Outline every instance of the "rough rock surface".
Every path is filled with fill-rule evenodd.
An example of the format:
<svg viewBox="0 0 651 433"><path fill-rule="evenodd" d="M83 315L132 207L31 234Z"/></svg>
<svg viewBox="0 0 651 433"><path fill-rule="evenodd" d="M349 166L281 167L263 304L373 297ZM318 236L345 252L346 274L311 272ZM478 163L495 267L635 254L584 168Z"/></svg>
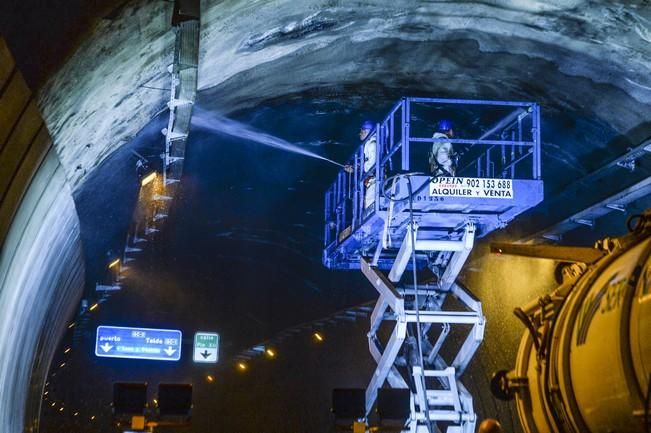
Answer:
<svg viewBox="0 0 651 433"><path fill-rule="evenodd" d="M342 2L309 0L298 2L284 0L264 2L231 1L203 3L199 84L203 106L228 112L310 89L353 88L364 97L373 99L378 88L399 88L442 96L534 100L542 102L544 113L591 118L611 126L619 134L629 134L632 143L648 132L648 125L641 128L651 103L650 53L651 41L651 8L647 2L565 1L517 1L434 3L407 1ZM140 86L168 87L165 69L171 56L170 7L167 3L133 1L112 21L102 22L92 37L78 51L72 59L41 91L40 104L71 182L78 189L88 172L129 139L163 107L167 93ZM591 138L577 147L605 146Z"/></svg>

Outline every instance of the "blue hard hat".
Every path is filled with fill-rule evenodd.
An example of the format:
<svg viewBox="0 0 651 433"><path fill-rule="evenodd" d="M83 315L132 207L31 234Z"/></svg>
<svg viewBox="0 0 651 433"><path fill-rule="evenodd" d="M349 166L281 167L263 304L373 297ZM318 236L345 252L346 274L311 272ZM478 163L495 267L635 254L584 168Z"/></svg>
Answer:
<svg viewBox="0 0 651 433"><path fill-rule="evenodd" d="M362 123L361 128L361 129L365 129L372 130L375 126L375 125L372 121L368 120L366 120Z"/></svg>
<svg viewBox="0 0 651 433"><path fill-rule="evenodd" d="M451 120L445 119L441 119L438 123L437 127L437 131L440 132L445 132L450 130L453 129L453 124Z"/></svg>

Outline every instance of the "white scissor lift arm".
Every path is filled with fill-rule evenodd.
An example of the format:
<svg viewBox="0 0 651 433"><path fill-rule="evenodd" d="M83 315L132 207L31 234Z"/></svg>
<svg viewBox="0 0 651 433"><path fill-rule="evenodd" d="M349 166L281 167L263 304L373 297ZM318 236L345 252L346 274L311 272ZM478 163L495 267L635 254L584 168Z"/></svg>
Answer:
<svg viewBox="0 0 651 433"><path fill-rule="evenodd" d="M445 431L449 433L473 433L476 419L471 396L459 380L483 339L485 322L480 303L456 281L473 247L475 240L505 226L512 219L541 202L544 196L541 176L540 107L535 102L473 100L403 97L367 136L347 162L353 170L342 169L325 195L323 264L330 269L361 270L378 292L379 297L372 314L368 340L370 352L377 365L365 393L364 409L356 407L356 415L364 411L367 423L375 405L380 419L404 419L408 405L398 407L400 399L409 393L411 409L405 431L416 433ZM454 146L460 157L454 176L442 176L429 165L437 142ZM448 138L434 138L431 122L445 115L464 120ZM406 391L378 391L387 386ZM413 273L412 278L402 277L409 267ZM425 266L433 271L430 279L429 272L417 272Z"/></svg>
<svg viewBox="0 0 651 433"><path fill-rule="evenodd" d="M403 241L388 276L375 267L365 258L361 258L361 270L378 292L379 297L371 316L371 324L368 336L369 348L377 366L366 390L366 415L369 416L376 401L379 389L387 382L391 388L410 388L396 366L396 361L408 335L408 323L420 334L415 358L423 362L407 362L407 370L413 381L410 404L411 414L406 426L411 433L418 433L439 431L436 422L445 422L448 426L447 433L473 433L475 428L476 418L473 408L472 398L459 379L482 341L485 322L480 303L455 282L474 245L475 225L468 221L462 229L462 235L459 240L459 233L450 233L450 239L434 240L419 240L417 224L409 224ZM414 287L396 287L408 265L410 257L417 252L452 252L436 286L418 284ZM472 329L450 365L446 363L440 354L451 328L458 325L472 325ZM437 295L442 300L449 292L466 307L465 311L442 311L442 302L421 302L429 295ZM382 323L388 321L395 322L388 341L383 348L377 334ZM434 328L440 330L436 338L430 339L430 331Z"/></svg>

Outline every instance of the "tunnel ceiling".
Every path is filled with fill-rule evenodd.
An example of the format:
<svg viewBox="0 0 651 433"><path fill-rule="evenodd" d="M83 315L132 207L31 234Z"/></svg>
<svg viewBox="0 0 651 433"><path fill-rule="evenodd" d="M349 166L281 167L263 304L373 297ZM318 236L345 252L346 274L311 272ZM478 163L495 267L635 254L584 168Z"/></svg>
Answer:
<svg viewBox="0 0 651 433"><path fill-rule="evenodd" d="M347 131L361 113L380 112L402 95L536 101L542 104L544 176L548 195L651 136L650 112L651 100L651 6L648 2L499 0L488 2L285 0L262 2L241 1L203 2L198 104L202 109L240 115L239 119L261 126L279 124L300 104L301 113L319 112L311 121L335 118L320 130L284 137L295 142L315 141L337 129ZM177 256L154 253L150 259L157 271L134 273L138 290L127 291L124 299L167 298L148 307L149 317L168 317L173 307L187 311L204 320L216 312L208 301L197 307L197 294L237 287L251 289L241 299L252 316L275 319L265 333L291 325L291 320L307 320L368 299L367 287L340 275L327 281L318 257L320 242L316 229L321 223L321 194L332 169L306 159L299 165L294 155L273 163L268 149L254 149L262 161L252 165L246 147L233 152L233 141L223 140L221 149L232 149L226 159L203 131L195 131L185 167L184 189L178 206L184 209L163 241L170 251L183 251ZM64 169L76 193L76 206L82 222L92 220L101 237L85 244L85 254L103 269L104 248L111 237L125 239L112 218L119 206L126 222L131 214L122 193L133 186L133 166L125 162L138 140L164 143L157 131L164 125L174 38L170 27L172 2L97 0L97 9L67 16L62 3L46 10L35 0L22 0L21 7L39 16L22 28L21 19L6 23L0 10L0 29L11 26L9 41L18 58L59 55L67 50L50 48L66 40L72 54L66 61L18 62L30 77L42 66L61 65L38 90L39 104ZM268 299L256 304L246 300L258 294L258 275L247 268L252 263L271 275L269 287L285 289L280 299L300 314L288 318L272 315L275 305ZM219 307L225 337L241 333L247 344L262 334L252 327L240 329L235 316L240 310L225 302ZM353 133L337 131L340 140L352 139L339 149L342 153L356 144ZM300 272L288 272L281 265L288 258L300 263ZM290 234L300 241L280 252L277 247ZM100 309L98 322L128 303ZM508 299L525 302L529 293L514 291ZM485 287L511 287L498 279ZM20 47L22 29L32 42ZM245 343L231 338L233 352ZM66 26L77 19L93 25ZM100 184L111 192L105 196L97 193ZM263 107L282 106L278 114ZM64 33L48 39L47 31ZM501 322L504 315L487 311ZM315 151L328 152L325 145Z"/></svg>
<svg viewBox="0 0 651 433"><path fill-rule="evenodd" d="M383 101L401 92L445 97L532 100L542 103L544 116L569 116L590 119L628 137L622 146L636 144L649 135L648 115L651 102L650 52L651 42L651 7L646 0L635 4L606 1L535 1L455 2L387 1L361 2L290 0L267 2L232 1L203 3L199 84L201 107L228 113L268 101L306 96L349 103ZM40 90L40 105L63 164L76 189L99 163L131 138L166 106L168 79L166 67L171 61L173 36L169 30L171 7L166 2L117 1L111 16L101 19L77 51ZM606 147L611 139L589 135L567 138L578 149L561 149L565 159L577 159L589 149ZM564 131L559 130L546 152L563 146ZM56 20L56 11L43 12Z"/></svg>

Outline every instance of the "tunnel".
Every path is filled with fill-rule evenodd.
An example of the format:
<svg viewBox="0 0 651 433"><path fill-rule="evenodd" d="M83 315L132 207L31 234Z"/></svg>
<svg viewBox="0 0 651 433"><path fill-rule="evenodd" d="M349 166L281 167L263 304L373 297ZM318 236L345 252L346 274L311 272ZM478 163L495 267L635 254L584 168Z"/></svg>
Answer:
<svg viewBox="0 0 651 433"><path fill-rule="evenodd" d="M357 134L363 121L379 122L402 97L532 102L540 105L541 159L544 200L493 234L501 241L519 241L572 218L577 228L554 242L591 247L597 239L626 233L626 218L643 212L650 203L645 194L595 221L571 217L645 180L651 170L651 83L651 4L644 0L633 2L596 0L390 1L303 0L190 2L197 41L196 92L179 181L161 229L117 276L110 264L124 257L124 247L145 183L142 166L160 170L170 114L170 65L174 64L180 25L179 1L116 0L49 2L7 0L0 5L0 387L0 431L8 433L127 431L117 426L111 405L114 382L149 383L148 403L152 408L158 383L193 383L192 431L239 432L332 432L331 391L335 388L365 388L376 366L367 348L368 314L378 295L360 273L328 269L322 265L324 194L341 169L327 160L343 164L361 143ZM491 374L514 365L523 326L511 311L558 287L559 261L490 255L488 242L480 239L459 279L482 303L486 321L485 339L462 379L472 395L478 419L498 418L506 431L523 432L515 406L491 395ZM94 355L96 328L103 325L182 329L184 350L180 363L103 359ZM219 332L220 360L213 366L194 365L188 356L195 331Z"/></svg>

